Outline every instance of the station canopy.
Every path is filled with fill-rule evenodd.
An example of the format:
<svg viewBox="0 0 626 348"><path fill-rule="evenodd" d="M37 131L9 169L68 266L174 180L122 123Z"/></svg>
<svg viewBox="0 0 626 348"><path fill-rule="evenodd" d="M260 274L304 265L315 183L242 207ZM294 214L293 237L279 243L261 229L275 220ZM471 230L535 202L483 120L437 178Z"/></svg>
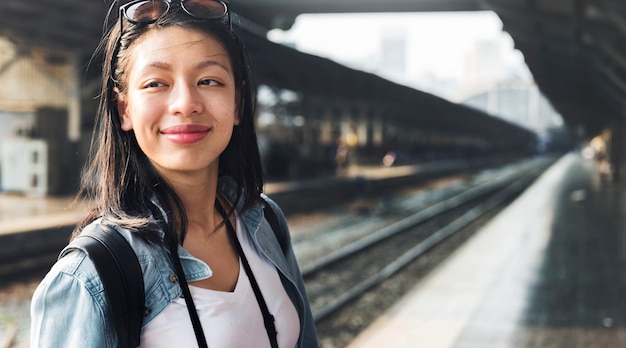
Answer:
<svg viewBox="0 0 626 348"><path fill-rule="evenodd" d="M521 51L538 85L569 126L581 127L592 135L626 116L626 2L622 0L419 0L231 0L230 4L234 11L256 25L247 27L245 40L251 48L259 82L299 90L306 93L349 97L354 94L367 100L397 100L409 89L383 80L376 76L352 70L325 59L308 55L272 43L257 34L264 29L279 28L288 29L298 15L304 13L379 12L454 11L471 11L494 10L505 24L503 29L511 35L517 48ZM109 0L1 0L0 5L0 35L8 38L21 48L42 47L55 51L76 54L86 62L93 52L101 35ZM321 76L317 69L330 69L334 74ZM294 70L293 74L279 74L287 66ZM61 60L62 56L50 55L50 61Z"/></svg>

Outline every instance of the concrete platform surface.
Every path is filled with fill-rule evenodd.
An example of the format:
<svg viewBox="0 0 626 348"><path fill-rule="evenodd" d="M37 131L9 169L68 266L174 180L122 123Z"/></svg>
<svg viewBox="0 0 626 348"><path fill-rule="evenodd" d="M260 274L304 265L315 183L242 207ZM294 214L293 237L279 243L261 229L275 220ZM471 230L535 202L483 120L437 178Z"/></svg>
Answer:
<svg viewBox="0 0 626 348"><path fill-rule="evenodd" d="M603 178L595 163L572 153L560 159L521 196L488 224L438 268L417 285L412 291L352 342L349 348L390 347L464 348L493 347L626 347L626 184L609 182Z"/></svg>

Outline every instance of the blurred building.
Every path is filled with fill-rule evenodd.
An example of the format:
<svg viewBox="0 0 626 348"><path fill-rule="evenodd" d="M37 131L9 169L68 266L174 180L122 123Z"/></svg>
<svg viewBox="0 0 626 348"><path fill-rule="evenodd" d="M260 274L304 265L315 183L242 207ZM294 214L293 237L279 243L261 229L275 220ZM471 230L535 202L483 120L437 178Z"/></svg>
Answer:
<svg viewBox="0 0 626 348"><path fill-rule="evenodd" d="M462 87L457 93L454 99L458 102L486 112L518 125L528 128L545 137L553 128L559 128L563 126L562 117L555 110L546 98L541 93L530 75L519 67L507 65L502 58L502 48L500 42L484 40L476 43L474 50L468 55L465 68L465 78Z"/></svg>
<svg viewBox="0 0 626 348"><path fill-rule="evenodd" d="M383 29L381 41L381 54L380 68L383 75L390 80L401 81L406 79L406 72L407 64L406 59L407 54L406 50L407 42L407 37L405 27L388 27Z"/></svg>
<svg viewBox="0 0 626 348"><path fill-rule="evenodd" d="M2 191L42 194L65 193L78 179L77 161L68 156L71 152L72 142L79 139L80 124L79 117L70 118L70 114L76 115L79 111L78 91L75 90L77 76L70 56L63 53L37 48L13 45L8 39L0 37L0 106L0 174L0 187Z"/></svg>
<svg viewBox="0 0 626 348"><path fill-rule="evenodd" d="M474 85L488 85L503 79L504 71L504 64L502 54L502 46L499 41L491 40L481 40L475 43L475 49L469 53L466 58L465 75L465 79L466 83Z"/></svg>

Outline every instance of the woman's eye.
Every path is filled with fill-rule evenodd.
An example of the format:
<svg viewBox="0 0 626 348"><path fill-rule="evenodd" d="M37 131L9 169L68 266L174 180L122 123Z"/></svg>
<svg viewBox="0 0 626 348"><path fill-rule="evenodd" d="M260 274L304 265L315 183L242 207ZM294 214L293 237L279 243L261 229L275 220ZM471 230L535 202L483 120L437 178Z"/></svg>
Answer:
<svg viewBox="0 0 626 348"><path fill-rule="evenodd" d="M199 85L216 86L221 85L218 81L210 79L204 79L199 81Z"/></svg>
<svg viewBox="0 0 626 348"><path fill-rule="evenodd" d="M152 88L164 86L164 84L160 82L156 81L153 81L146 84L146 88Z"/></svg>

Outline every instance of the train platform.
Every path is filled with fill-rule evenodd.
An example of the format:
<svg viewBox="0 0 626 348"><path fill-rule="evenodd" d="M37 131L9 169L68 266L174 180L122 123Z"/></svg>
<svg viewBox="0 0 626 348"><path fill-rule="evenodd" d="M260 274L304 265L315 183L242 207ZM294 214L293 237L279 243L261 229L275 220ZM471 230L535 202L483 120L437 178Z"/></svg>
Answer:
<svg viewBox="0 0 626 348"><path fill-rule="evenodd" d="M469 348L482 347L626 347L626 182L617 183L606 180L594 162L572 152L561 158L515 201L498 215L438 268L417 284L414 289L350 343L349 348L387 347Z"/></svg>

